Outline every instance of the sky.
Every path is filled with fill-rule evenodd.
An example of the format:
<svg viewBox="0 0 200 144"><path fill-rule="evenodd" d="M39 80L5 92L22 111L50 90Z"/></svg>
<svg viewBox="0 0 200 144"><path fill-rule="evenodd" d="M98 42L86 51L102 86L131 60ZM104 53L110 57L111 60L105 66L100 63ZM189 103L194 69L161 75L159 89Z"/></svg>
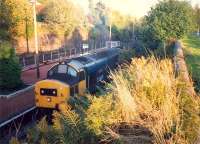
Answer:
<svg viewBox="0 0 200 144"><path fill-rule="evenodd" d="M144 16L150 9L153 6L159 1L157 0L100 0L110 7L116 10L118 10L122 12L124 14L128 14L134 16L138 18ZM87 14L88 10L88 0L72 0L76 3L80 5L84 9ZM189 0L194 7L195 4L199 4L200 6L200 0ZM93 0L96 1L100 1L98 0Z"/></svg>

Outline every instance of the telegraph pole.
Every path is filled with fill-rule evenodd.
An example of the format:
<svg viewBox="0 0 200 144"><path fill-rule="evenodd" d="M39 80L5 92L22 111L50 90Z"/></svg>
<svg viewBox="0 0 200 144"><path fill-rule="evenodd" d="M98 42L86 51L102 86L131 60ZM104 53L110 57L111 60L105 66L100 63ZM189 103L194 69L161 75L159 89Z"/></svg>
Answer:
<svg viewBox="0 0 200 144"><path fill-rule="evenodd" d="M36 11L36 6L37 0L31 0L31 2L33 6L33 11L34 25L34 32L35 46L35 50L36 62L37 76L38 80L40 77L39 62L39 57L38 42L37 28L37 24Z"/></svg>
<svg viewBox="0 0 200 144"><path fill-rule="evenodd" d="M109 8L109 37L110 49L112 46L112 41L111 43L112 39L112 12Z"/></svg>
<svg viewBox="0 0 200 144"><path fill-rule="evenodd" d="M109 35L109 39L111 42L112 38L112 23L110 21L110 25L109 28L110 26Z"/></svg>
<svg viewBox="0 0 200 144"><path fill-rule="evenodd" d="M112 39L112 11L110 11L110 18L109 25L110 23L109 28L109 41L113 40Z"/></svg>

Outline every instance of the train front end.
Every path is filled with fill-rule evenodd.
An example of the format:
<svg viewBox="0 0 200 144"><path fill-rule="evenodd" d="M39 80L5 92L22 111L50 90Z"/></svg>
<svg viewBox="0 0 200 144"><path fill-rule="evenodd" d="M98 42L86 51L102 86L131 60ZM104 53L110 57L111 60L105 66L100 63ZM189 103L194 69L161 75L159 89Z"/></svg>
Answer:
<svg viewBox="0 0 200 144"><path fill-rule="evenodd" d="M58 109L60 104L65 103L65 101L69 99L70 91L70 89L68 85L56 80L50 80L46 79L48 80L43 80L37 83L36 82L35 89L35 98L36 106L40 108L47 108L54 109Z"/></svg>
<svg viewBox="0 0 200 144"><path fill-rule="evenodd" d="M36 83L35 88L35 96L36 106L40 108L45 108L56 109L62 107L68 101L70 97L81 96L85 95L85 92L88 91L95 94L96 89L96 85L105 78L109 69L115 68L118 60L118 54L119 54L117 49L109 49L107 50L101 51L97 53L86 56L79 57L57 64L50 69L47 74L47 79Z"/></svg>
<svg viewBox="0 0 200 144"><path fill-rule="evenodd" d="M35 84L35 102L37 107L39 108L58 109L70 99L68 98L75 96L75 95L79 95L79 96L83 95L86 89L85 73L81 66L76 66L78 65L74 62L65 62L57 64L50 69L47 74L47 79L45 80L40 81Z"/></svg>

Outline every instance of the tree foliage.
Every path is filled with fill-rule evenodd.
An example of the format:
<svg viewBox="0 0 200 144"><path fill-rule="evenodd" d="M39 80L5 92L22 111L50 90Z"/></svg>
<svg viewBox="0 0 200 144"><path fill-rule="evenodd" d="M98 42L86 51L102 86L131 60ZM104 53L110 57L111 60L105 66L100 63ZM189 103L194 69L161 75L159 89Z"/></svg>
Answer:
<svg viewBox="0 0 200 144"><path fill-rule="evenodd" d="M0 45L0 89L12 89L18 87L21 83L21 69L18 60L15 55L14 50L10 44L9 42L1 42Z"/></svg>
<svg viewBox="0 0 200 144"><path fill-rule="evenodd" d="M107 10L106 6L103 2L99 1L99 2L95 4L93 1L94 0L89 0L89 8L90 12L89 14L92 18L93 24L96 25L106 25L106 16L107 12L106 14Z"/></svg>
<svg viewBox="0 0 200 144"><path fill-rule="evenodd" d="M82 16L80 10L71 2L67 0L50 0L45 3L45 7L43 11L44 22L47 23L50 29L50 31L58 35L64 35L68 36L80 23L82 19Z"/></svg>
<svg viewBox="0 0 200 144"><path fill-rule="evenodd" d="M32 8L30 4L27 0L2 0L0 7L0 16L1 20L0 23L5 30L8 31L9 35L10 38L15 39L16 37L23 36L25 37L27 34L26 27L28 30L28 35L31 35L32 31Z"/></svg>
<svg viewBox="0 0 200 144"><path fill-rule="evenodd" d="M151 8L151 9L147 16L145 17L143 25L144 27L142 32L144 37L143 36L143 41L146 43L148 48L156 48L162 45L162 42L165 42L172 39L179 39L181 38L191 30L192 26L192 9L191 5L187 2L186 1L170 0L163 0L165 1L161 1L154 7L156 8Z"/></svg>

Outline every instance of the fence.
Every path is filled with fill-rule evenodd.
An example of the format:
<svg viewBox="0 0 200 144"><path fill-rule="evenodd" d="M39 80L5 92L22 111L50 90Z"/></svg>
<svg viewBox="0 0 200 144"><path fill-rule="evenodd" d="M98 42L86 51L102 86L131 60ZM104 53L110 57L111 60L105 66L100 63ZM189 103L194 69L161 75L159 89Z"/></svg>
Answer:
<svg viewBox="0 0 200 144"><path fill-rule="evenodd" d="M75 57L89 53L91 53L99 49L106 48L108 48L108 45L104 46L106 47L96 48L92 49L92 48L85 49L65 48L60 48L57 50L45 52L40 52L39 55L39 63L41 64L49 62L60 61L58 60L63 59ZM18 56L19 58L20 63L24 71L25 70L36 66L36 57L34 53L33 54L29 54L23 55ZM114 46L111 47L120 47L120 42L118 41L115 42L118 43ZM114 40L112 43L114 42L115 44Z"/></svg>

